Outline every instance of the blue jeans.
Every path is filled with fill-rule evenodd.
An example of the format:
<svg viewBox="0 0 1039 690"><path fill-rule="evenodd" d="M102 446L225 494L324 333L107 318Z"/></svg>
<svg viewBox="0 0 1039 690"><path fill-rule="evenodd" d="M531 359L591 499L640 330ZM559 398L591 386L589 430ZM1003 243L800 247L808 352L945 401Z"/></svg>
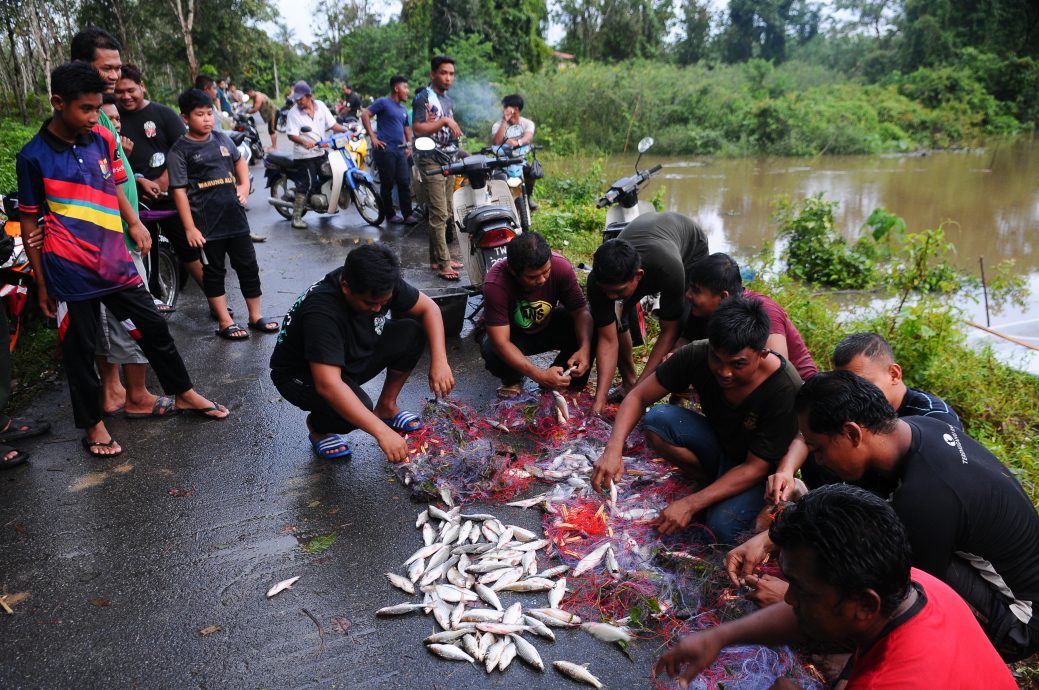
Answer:
<svg viewBox="0 0 1039 690"><path fill-rule="evenodd" d="M701 414L673 405L666 404L653 406L646 414L643 421L643 428L656 434L667 444L688 449L696 455L704 472L709 476L713 475L716 479L744 462L746 458L732 458L727 456L716 434L706 418ZM764 505L764 480L739 493L709 507L706 512L706 525L714 534L718 543L734 544L738 536L752 528L755 518Z"/></svg>

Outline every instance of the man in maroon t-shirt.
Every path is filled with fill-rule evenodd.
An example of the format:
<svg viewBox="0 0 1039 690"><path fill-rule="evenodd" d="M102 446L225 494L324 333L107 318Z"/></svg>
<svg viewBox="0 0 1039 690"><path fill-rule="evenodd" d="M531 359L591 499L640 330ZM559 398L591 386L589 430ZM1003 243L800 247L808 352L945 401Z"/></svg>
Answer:
<svg viewBox="0 0 1039 690"><path fill-rule="evenodd" d="M770 317L771 327L766 347L789 361L794 366L802 380L806 381L819 371L807 349L799 332L782 307L770 298L757 292L744 290L739 265L725 253L715 253L697 263L694 268L687 272L687 288L686 297L691 305L690 314L684 326L682 336L675 347L679 347L694 340L706 338L706 322L722 302L729 297L741 295L759 300Z"/></svg>
<svg viewBox="0 0 1039 690"><path fill-rule="evenodd" d="M974 690L1013 690L1017 684L964 601L945 583L911 566L911 551L906 529L888 502L858 487L836 483L811 492L779 514L769 533L780 550L779 565L790 583L785 600L744 617L686 636L656 662L655 673L679 676L682 688L714 662L721 650L730 645L783 645L809 640L851 643L855 650L841 678L847 680L846 690L890 689L909 690ZM785 690L801 686L781 676L771 688Z"/></svg>
<svg viewBox="0 0 1039 690"><path fill-rule="evenodd" d="M591 363L593 328L587 302L572 266L564 257L553 253L546 240L534 231L517 237L507 246L507 259L496 263L487 274L483 287L485 317L476 337L487 369L503 382L497 391L500 397L509 398L521 393L523 377L529 377L545 388L554 389L583 386L587 381ZM541 369L529 360L527 356L556 350L560 351L548 368Z"/></svg>

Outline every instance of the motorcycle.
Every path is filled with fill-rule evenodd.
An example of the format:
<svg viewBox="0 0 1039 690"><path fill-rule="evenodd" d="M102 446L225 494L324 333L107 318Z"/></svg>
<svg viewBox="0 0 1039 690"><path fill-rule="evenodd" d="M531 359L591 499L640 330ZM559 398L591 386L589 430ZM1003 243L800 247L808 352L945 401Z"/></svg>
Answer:
<svg viewBox="0 0 1039 690"><path fill-rule="evenodd" d="M287 98L283 106L276 111L275 126L276 131L283 134L286 130L287 120L288 113L295 104L291 98Z"/></svg>
<svg viewBox="0 0 1039 690"><path fill-rule="evenodd" d="M321 165L320 190L311 194L304 209L304 214L310 210L320 213L332 214L349 205L352 200L362 218L371 225L378 226L385 218L385 210L376 191L370 174L357 166L349 149L350 135L346 133L336 133L330 138L316 140L317 146L325 150L325 155ZM268 201L282 217L289 221L292 217L296 186L289 187L292 173L298 169L300 161L282 154L271 153L264 160L266 181L270 192ZM309 127L303 127L301 133L315 138Z"/></svg>
<svg viewBox="0 0 1039 690"><path fill-rule="evenodd" d="M519 216L521 228L525 232L529 231L531 208L530 204L529 191L526 187L524 175L525 158L539 147L526 144L514 147L504 143L483 150L498 157L519 159L519 163L511 164L504 168L496 171L493 176L497 179L505 180L510 189ZM509 126L505 135L506 139L517 139L523 135L523 126L518 124Z"/></svg>
<svg viewBox="0 0 1039 690"><path fill-rule="evenodd" d="M253 154L247 139L247 135L245 131L233 130L226 133L241 155L245 159L248 166L252 165ZM249 194L251 195L254 190L254 176L251 170L249 172Z"/></svg>
<svg viewBox="0 0 1039 690"><path fill-rule="evenodd" d="M453 194L453 223L457 233L467 274L473 289L479 291L487 272L494 264L505 258L507 245L513 238L530 228L524 225L512 197L508 182L491 178L494 172L523 162L522 158L488 156L480 154L467 156L452 163L453 153L437 148L435 142L426 136L415 140L416 151L431 152L441 165L444 176L463 176L466 182L457 187Z"/></svg>
<svg viewBox="0 0 1039 690"><path fill-rule="evenodd" d="M258 132L255 121L251 115L245 114L236 114L234 117L234 132L243 134L244 142L247 146L250 153L250 165L252 160L262 160L265 156L265 151ZM243 142L231 137L235 144L238 146Z"/></svg>
<svg viewBox="0 0 1039 690"><path fill-rule="evenodd" d="M177 256L170 241L161 231L162 221L175 216L178 211L170 210L152 210L140 203L138 214L141 221L149 231L152 237L152 246L150 252L143 257L147 275L145 276L149 290L156 301L170 307L174 307L187 278L187 271Z"/></svg>
<svg viewBox="0 0 1039 690"><path fill-rule="evenodd" d="M616 238L632 220L645 213L654 212L655 208L648 202L639 200L639 191L648 180L663 168L659 164L649 169L640 171L638 166L642 155L655 143L652 137L644 137L638 144L639 155L635 164L635 173L614 182L597 202L597 208L608 207L605 226L602 232L604 242ZM645 296L635 304L629 317L629 322L633 327L631 331L633 345L644 345L646 332L645 314L655 311L659 302L659 295Z"/></svg>

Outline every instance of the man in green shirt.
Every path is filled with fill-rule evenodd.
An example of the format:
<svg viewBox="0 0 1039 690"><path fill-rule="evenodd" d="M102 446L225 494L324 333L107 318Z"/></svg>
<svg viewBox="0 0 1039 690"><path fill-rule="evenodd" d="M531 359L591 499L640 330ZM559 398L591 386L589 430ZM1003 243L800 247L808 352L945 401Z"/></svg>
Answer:
<svg viewBox="0 0 1039 690"><path fill-rule="evenodd" d="M128 418L161 417L170 416L175 413L174 398L167 396L158 396L149 391L146 384L148 360L119 321L102 306L101 336L98 340L97 364L103 387L103 407L106 414L124 413ZM106 93L112 93L121 73L121 45L112 35L102 29L90 27L76 34L71 41L71 60L88 62L94 66L105 81ZM99 114L99 124L109 130L115 138L118 154L127 174L127 181L122 188L134 211L138 209L137 186L117 128L102 108ZM124 221L123 227L125 242L136 267L142 278L146 275L142 255L150 250L151 236L145 235L134 242ZM125 375L125 387L120 379L119 368L121 364Z"/></svg>

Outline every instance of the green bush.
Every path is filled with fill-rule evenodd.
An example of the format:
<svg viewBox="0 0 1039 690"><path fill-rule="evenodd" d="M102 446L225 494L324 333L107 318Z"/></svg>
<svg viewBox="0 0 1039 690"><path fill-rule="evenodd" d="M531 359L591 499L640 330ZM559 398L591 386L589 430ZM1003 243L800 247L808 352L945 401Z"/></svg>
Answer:
<svg viewBox="0 0 1039 690"><path fill-rule="evenodd" d="M15 157L18 152L39 130L39 125L25 126L20 121L12 119L0 119L0 193L5 194L17 191L17 180L15 166Z"/></svg>

